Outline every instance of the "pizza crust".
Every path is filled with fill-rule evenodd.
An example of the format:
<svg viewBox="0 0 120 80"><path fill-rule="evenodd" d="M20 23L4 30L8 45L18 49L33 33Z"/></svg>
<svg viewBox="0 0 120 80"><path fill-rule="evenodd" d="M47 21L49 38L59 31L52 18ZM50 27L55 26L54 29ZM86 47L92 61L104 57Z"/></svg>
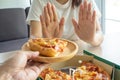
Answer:
<svg viewBox="0 0 120 80"><path fill-rule="evenodd" d="M53 57L57 56L61 53L62 53L64 49L67 45L67 42L63 40L59 39L54 39L52 40L54 41L50 42L51 39L42 38L38 38L36 39L32 39L28 41L28 42L30 49L30 50L35 51L39 51L40 53L40 55L48 57ZM60 40L57 42L53 42L57 40L58 40ZM50 44L49 43L47 47L47 45L48 41ZM35 40L38 40L36 43ZM58 42L61 41L63 43ZM54 49L53 47L54 45Z"/></svg>

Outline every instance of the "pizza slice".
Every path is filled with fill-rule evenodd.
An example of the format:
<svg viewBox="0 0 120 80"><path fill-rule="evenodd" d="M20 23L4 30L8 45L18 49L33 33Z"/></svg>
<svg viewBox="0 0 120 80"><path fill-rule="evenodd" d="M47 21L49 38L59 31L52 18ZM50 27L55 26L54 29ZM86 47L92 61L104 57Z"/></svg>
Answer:
<svg viewBox="0 0 120 80"><path fill-rule="evenodd" d="M40 73L39 77L40 77L44 80L72 80L72 77L69 75L59 70L55 70L51 68L48 68L44 70Z"/></svg>
<svg viewBox="0 0 120 80"><path fill-rule="evenodd" d="M90 62L83 62L80 67L76 68L73 72L72 75L74 79L75 80L111 80L109 74L104 70L100 67Z"/></svg>
<svg viewBox="0 0 120 80"><path fill-rule="evenodd" d="M55 39L42 38L39 38L35 39L31 39L28 41L29 45L29 48L33 51L39 51L40 53L40 55L50 57L54 57L63 52L65 48L67 45L67 41L66 41L62 39L54 38Z"/></svg>

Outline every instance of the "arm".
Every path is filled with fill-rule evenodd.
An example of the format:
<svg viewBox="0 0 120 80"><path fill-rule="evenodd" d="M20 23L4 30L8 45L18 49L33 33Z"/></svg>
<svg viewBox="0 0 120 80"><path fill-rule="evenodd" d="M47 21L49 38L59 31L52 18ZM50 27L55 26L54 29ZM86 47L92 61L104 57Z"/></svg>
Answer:
<svg viewBox="0 0 120 80"><path fill-rule="evenodd" d="M31 4L27 18L26 22L27 20L27 22L30 26L30 38L36 37L34 38L38 37L36 38L42 37L42 30L40 20L40 14L42 14L43 8L41 8L45 5L41 4L46 2L39 0L33 0L32 4Z"/></svg>
<svg viewBox="0 0 120 80"><path fill-rule="evenodd" d="M32 20L30 23L30 38L34 38L32 37L38 38L42 37L42 29L40 21L36 21Z"/></svg>

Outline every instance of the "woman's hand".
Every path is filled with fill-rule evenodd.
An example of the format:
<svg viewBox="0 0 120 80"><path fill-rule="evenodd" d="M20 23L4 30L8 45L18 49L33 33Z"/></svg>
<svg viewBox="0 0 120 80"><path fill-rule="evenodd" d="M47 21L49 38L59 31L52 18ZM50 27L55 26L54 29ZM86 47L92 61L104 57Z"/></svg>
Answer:
<svg viewBox="0 0 120 80"><path fill-rule="evenodd" d="M83 4L80 5L79 16L78 24L75 20L75 19L72 20L74 27L75 31L79 38L89 43L93 42L95 37L96 31L96 12L91 10L91 3L88 3L87 0L85 0Z"/></svg>
<svg viewBox="0 0 120 80"><path fill-rule="evenodd" d="M46 64L35 62L32 61L32 59L37 57L39 54L39 52L32 52L28 51L30 52L22 51L18 51L13 57L9 59L1 66L0 67L0 80L36 80L36 79L42 70L46 68L48 65ZM28 61L29 59L29 63Z"/></svg>
<svg viewBox="0 0 120 80"><path fill-rule="evenodd" d="M64 24L65 20L64 22L64 18L61 18L60 22L59 23L57 15L54 5L49 4L51 3L46 3L48 4L44 7L44 11L42 15L40 15L40 18L42 27L42 31L43 37L50 38L58 37L58 38L62 36Z"/></svg>

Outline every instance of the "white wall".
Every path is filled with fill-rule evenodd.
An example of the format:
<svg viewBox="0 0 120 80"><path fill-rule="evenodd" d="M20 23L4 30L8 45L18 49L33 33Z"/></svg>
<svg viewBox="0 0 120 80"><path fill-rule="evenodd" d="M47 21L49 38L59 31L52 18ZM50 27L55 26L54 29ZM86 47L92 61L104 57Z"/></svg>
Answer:
<svg viewBox="0 0 120 80"><path fill-rule="evenodd" d="M0 0L0 8L25 8L29 6L30 6L29 0Z"/></svg>

